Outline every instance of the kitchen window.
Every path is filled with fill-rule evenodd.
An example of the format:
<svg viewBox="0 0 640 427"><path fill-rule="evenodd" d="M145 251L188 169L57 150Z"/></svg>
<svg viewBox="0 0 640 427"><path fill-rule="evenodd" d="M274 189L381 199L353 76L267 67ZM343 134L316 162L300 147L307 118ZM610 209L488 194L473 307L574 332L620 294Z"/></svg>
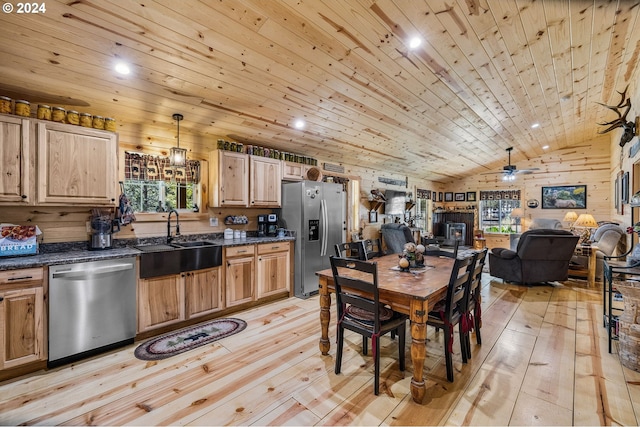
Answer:
<svg viewBox="0 0 640 427"><path fill-rule="evenodd" d="M128 199L135 212L165 212L172 209L194 211L199 211L200 161L188 160L186 167L174 167L170 166L169 158L161 156L155 156L130 152L125 152L125 172L124 189Z"/></svg>

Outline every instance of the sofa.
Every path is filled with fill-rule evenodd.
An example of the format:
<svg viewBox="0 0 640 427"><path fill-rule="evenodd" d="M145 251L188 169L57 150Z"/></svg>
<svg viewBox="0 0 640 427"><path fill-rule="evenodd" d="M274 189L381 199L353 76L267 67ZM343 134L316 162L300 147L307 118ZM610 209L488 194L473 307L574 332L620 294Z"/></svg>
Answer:
<svg viewBox="0 0 640 427"><path fill-rule="evenodd" d="M493 248L489 254L489 270L491 275L506 281L524 284L542 283L552 281L562 281L568 278L569 263L575 251L579 238L568 231L555 229L535 229L527 231L521 235L515 251L503 248Z"/></svg>
<svg viewBox="0 0 640 427"><path fill-rule="evenodd" d="M408 226L397 223L390 223L381 225L381 233L385 248L384 252L387 254L394 253L402 253L404 249L404 245L409 242L415 243L412 232Z"/></svg>
<svg viewBox="0 0 640 427"><path fill-rule="evenodd" d="M602 280L603 270L603 261L605 256L618 255L623 255L626 251L626 231L620 225L612 223L604 223L597 228L592 234L590 240L592 245L597 247L596 256L596 280ZM583 270L588 268L588 257L581 255L574 255L571 261L571 265Z"/></svg>

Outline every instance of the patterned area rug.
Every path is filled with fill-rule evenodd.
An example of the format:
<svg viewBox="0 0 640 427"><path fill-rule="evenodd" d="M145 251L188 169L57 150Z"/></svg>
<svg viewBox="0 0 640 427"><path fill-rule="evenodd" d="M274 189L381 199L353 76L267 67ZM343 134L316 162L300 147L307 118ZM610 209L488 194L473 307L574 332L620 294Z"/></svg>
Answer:
<svg viewBox="0 0 640 427"><path fill-rule="evenodd" d="M221 319L216 319L203 323L175 331L169 333L152 339L140 345L136 348L134 353L137 358L143 360L159 360L167 358L213 342L218 340L240 332L246 328L246 322L240 319L232 318L225 318Z"/></svg>

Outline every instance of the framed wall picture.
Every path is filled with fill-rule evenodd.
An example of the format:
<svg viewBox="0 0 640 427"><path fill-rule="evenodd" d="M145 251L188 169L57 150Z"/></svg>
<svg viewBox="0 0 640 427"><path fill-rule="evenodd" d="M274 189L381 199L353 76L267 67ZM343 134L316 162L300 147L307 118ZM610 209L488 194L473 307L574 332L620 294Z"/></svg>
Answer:
<svg viewBox="0 0 640 427"><path fill-rule="evenodd" d="M436 191L432 191L432 199L434 202L437 201L437 193Z"/></svg>
<svg viewBox="0 0 640 427"><path fill-rule="evenodd" d="M466 201L473 202L477 201L476 200L476 192L466 192Z"/></svg>
<svg viewBox="0 0 640 427"><path fill-rule="evenodd" d="M454 200L457 201L465 201L465 193L455 193L454 196Z"/></svg>
<svg viewBox="0 0 640 427"><path fill-rule="evenodd" d="M443 200L443 192L438 192L438 202L442 202Z"/></svg>
<svg viewBox="0 0 640 427"><path fill-rule="evenodd" d="M629 172L620 172L621 178L621 184L620 191L621 189L620 202L622 204L627 204L629 201Z"/></svg>
<svg viewBox="0 0 640 427"><path fill-rule="evenodd" d="M444 201L447 202L452 202L454 200L453 197L453 192L445 192L444 195Z"/></svg>
<svg viewBox="0 0 640 427"><path fill-rule="evenodd" d="M568 185L564 186L558 186L542 187L542 209L586 209L587 205L587 194L586 185Z"/></svg>

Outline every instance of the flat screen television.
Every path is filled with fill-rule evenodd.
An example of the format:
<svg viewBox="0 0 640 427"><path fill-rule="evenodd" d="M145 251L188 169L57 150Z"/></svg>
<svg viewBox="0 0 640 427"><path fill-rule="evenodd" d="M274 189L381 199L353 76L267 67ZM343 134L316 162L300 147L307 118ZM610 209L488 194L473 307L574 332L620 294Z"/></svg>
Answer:
<svg viewBox="0 0 640 427"><path fill-rule="evenodd" d="M393 190L386 190L384 194L386 199L385 206L385 215L404 215L405 210L405 206L406 192L399 191Z"/></svg>

